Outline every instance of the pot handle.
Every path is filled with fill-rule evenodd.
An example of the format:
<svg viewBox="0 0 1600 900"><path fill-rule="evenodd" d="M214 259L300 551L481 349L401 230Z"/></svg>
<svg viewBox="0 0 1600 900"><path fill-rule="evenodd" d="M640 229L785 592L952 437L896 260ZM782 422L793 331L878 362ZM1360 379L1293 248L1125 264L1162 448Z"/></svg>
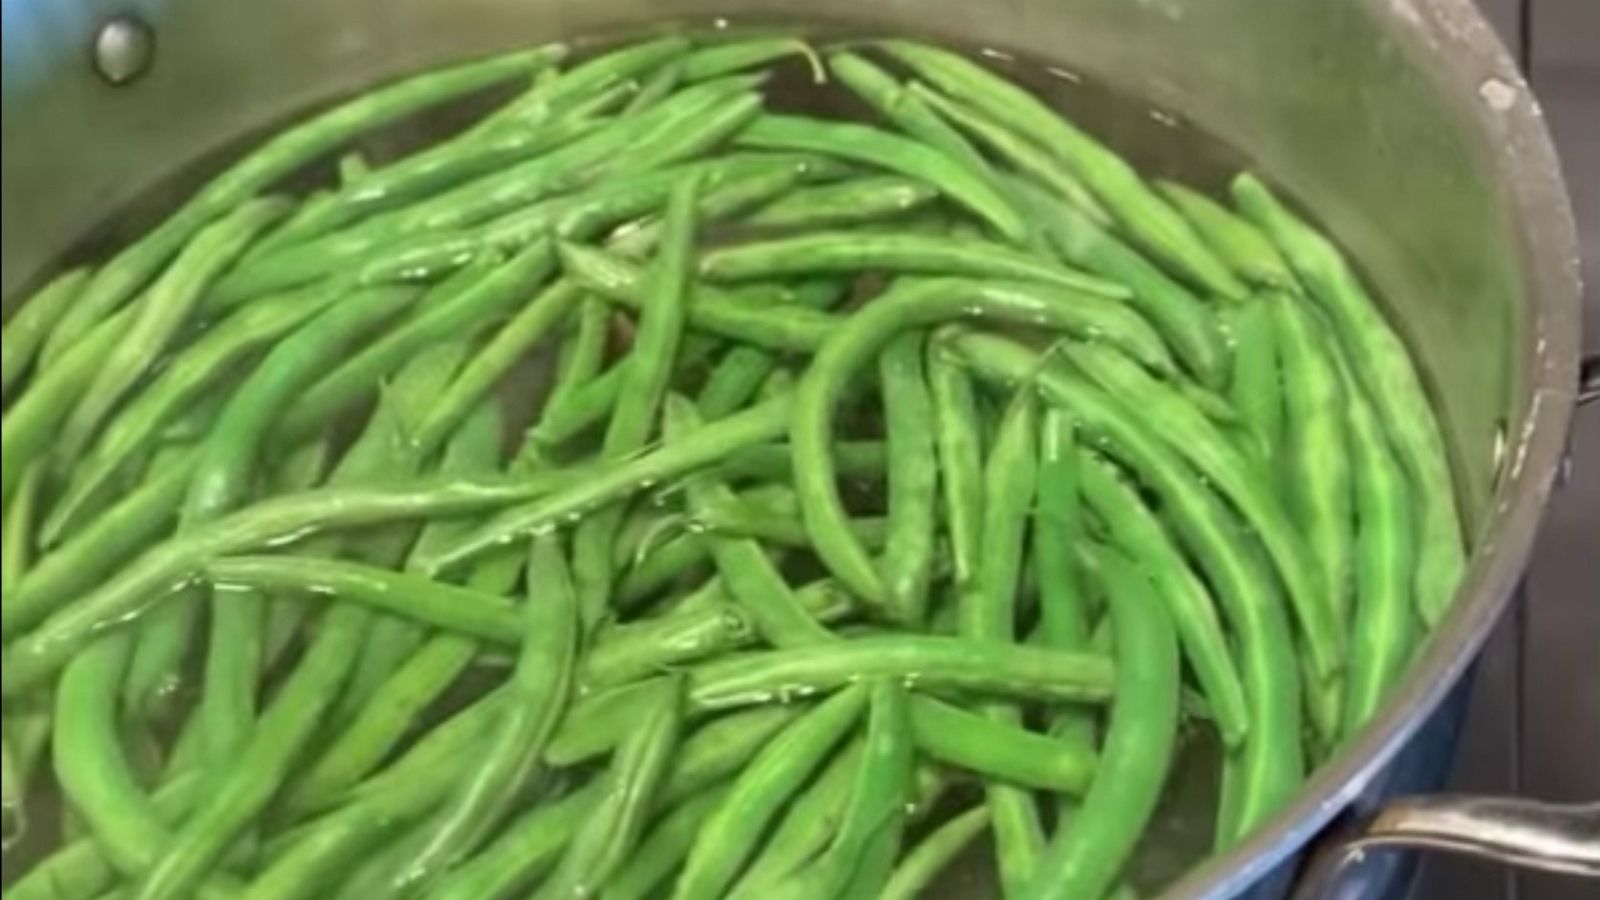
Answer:
<svg viewBox="0 0 1600 900"><path fill-rule="evenodd" d="M1600 879L1600 803L1577 805L1547 804L1520 798L1432 795L1399 799L1386 806L1349 836L1318 853L1295 891L1295 900L1322 900L1337 896L1343 877L1360 866L1369 851L1385 849L1431 850L1467 855L1519 867Z"/></svg>

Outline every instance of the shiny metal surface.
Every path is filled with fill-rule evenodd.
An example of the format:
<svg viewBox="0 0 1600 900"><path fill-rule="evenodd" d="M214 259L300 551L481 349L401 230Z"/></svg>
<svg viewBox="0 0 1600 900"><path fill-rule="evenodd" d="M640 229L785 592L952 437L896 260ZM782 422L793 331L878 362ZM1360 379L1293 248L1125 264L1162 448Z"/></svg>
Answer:
<svg viewBox="0 0 1600 900"><path fill-rule="evenodd" d="M1295 894L1296 900L1320 900L1344 896L1340 883L1346 871L1360 868L1369 853L1391 849L1427 849L1511 863L1538 870L1600 879L1600 803L1577 806L1542 804L1511 798L1432 796L1395 801L1362 827L1358 835L1325 851L1307 872Z"/></svg>
<svg viewBox="0 0 1600 900"><path fill-rule="evenodd" d="M1561 178L1537 107L1511 61L1467 0L1007 0L978 4L960 0L808 0L740 0L739 20L817 21L852 30L895 31L998 47L1063 62L1227 137L1330 228L1360 262L1418 352L1444 413L1471 527L1474 561L1457 605L1394 700L1367 732L1313 779L1300 801L1238 850L1204 864L1171 890L1178 897L1231 897L1301 850L1383 767L1469 664L1521 573L1565 443L1578 377L1578 270L1574 231ZM421 66L536 40L637 29L669 19L708 23L730 6L709 0L435 0L394 3L383 0L141 0L118 7L141 15L161 36L160 62L129 87L109 87L85 61L107 9L99 2L8 0L4 7L0 180L0 288L9 309L75 239L146 190L241 135L334 96Z"/></svg>

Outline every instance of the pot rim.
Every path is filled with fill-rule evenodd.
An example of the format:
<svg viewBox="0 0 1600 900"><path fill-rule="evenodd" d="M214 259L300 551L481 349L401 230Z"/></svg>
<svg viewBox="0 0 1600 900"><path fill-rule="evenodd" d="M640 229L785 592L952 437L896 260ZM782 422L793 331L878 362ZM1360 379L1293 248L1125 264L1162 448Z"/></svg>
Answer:
<svg viewBox="0 0 1600 900"><path fill-rule="evenodd" d="M1541 520L1567 449L1575 405L1582 337L1581 284L1577 229L1554 145L1539 105L1512 56L1470 0L1363 0L1370 12L1403 40L1416 63L1435 79L1444 98L1478 131L1507 192L1528 294L1528 325L1522 376L1526 389L1523 417L1510 427L1502 472L1451 613L1429 638L1429 647L1380 714L1342 752L1313 773L1295 800L1235 848L1194 868L1162 896L1187 900L1225 900L1255 886L1308 845L1368 788L1460 681L1510 602L1529 559Z"/></svg>

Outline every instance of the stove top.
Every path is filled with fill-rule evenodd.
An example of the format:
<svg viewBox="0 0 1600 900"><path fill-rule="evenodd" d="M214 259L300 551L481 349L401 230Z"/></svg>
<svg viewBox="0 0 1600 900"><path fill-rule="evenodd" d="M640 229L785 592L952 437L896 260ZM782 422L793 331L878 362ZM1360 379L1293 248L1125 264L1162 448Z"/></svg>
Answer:
<svg viewBox="0 0 1600 900"><path fill-rule="evenodd" d="M1600 586L1594 556L1600 549L1600 407L1582 413L1574 431L1571 476L1554 499L1520 603L1493 638L1479 668L1451 789L1477 793L1514 793L1567 802L1600 800ZM1545 108L1561 152L1582 230L1586 285L1586 353L1600 352L1600 3L1595 0L1477 0L1522 61ZM1413 897L1419 900L1594 900L1594 884L1548 876L1513 874L1497 867L1456 860L1428 859Z"/></svg>

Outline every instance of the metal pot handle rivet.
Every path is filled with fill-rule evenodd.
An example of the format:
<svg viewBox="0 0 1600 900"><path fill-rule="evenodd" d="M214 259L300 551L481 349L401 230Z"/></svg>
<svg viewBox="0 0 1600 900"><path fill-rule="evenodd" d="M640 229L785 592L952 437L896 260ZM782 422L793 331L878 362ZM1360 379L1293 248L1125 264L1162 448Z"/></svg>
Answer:
<svg viewBox="0 0 1600 900"><path fill-rule="evenodd" d="M1317 854L1295 892L1295 900L1324 900L1338 896L1342 881L1361 866L1368 853L1380 850L1431 850L1475 857L1524 868L1600 879L1600 803L1564 806L1514 798L1439 795L1404 798L1388 805L1351 834Z"/></svg>
<svg viewBox="0 0 1600 900"><path fill-rule="evenodd" d="M139 79L149 71L155 59L155 35L153 29L144 21L129 15L120 15L105 21L95 33L91 50L91 59L96 72L108 83L115 86L127 85Z"/></svg>

